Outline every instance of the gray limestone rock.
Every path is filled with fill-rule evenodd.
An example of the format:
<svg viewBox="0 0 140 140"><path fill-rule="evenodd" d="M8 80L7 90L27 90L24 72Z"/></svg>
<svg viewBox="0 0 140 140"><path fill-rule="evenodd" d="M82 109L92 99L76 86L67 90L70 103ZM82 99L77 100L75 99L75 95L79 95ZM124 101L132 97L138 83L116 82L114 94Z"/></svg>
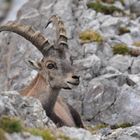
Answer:
<svg viewBox="0 0 140 140"><path fill-rule="evenodd" d="M102 140L100 138L102 137L99 135L93 135L88 131L87 130L74 128L63 127L59 129L64 133L64 134L72 139L81 140Z"/></svg>
<svg viewBox="0 0 140 140"><path fill-rule="evenodd" d="M127 73L130 67L131 67L132 61L133 60L132 57L128 56L118 55L116 55L112 57L109 61L108 65L118 70L119 70L119 71L124 73L125 71Z"/></svg>
<svg viewBox="0 0 140 140"><path fill-rule="evenodd" d="M0 116L4 115L20 117L23 121L24 120L25 125L29 127L54 127L55 129L55 126L53 122L46 116L45 112L42 107L41 103L37 99L30 97L23 97L19 95L20 94L14 91L9 91L7 92L1 92L0 95Z"/></svg>

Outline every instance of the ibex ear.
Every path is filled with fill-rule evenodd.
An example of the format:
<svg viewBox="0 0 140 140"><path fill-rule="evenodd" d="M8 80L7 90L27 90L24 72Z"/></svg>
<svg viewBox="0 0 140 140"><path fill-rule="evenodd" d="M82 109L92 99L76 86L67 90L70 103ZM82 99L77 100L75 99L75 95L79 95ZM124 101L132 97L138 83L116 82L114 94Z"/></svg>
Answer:
<svg viewBox="0 0 140 140"><path fill-rule="evenodd" d="M40 62L39 62L32 60L28 60L28 62L27 62L29 66L36 70L41 70L41 66Z"/></svg>

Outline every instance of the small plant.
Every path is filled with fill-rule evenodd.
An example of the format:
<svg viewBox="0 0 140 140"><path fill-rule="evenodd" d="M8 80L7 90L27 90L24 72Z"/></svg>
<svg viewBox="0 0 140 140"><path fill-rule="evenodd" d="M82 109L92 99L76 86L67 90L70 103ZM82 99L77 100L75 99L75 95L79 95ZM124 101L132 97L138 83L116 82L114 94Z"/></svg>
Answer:
<svg viewBox="0 0 140 140"><path fill-rule="evenodd" d="M103 37L98 33L92 30L87 30L82 32L81 32L79 36L79 37L84 43L89 42L102 42L103 41Z"/></svg>
<svg viewBox="0 0 140 140"><path fill-rule="evenodd" d="M28 128L24 131L26 131L32 134L33 135L37 136L41 136L43 139L44 140L56 140L56 139L49 130L45 129L29 128Z"/></svg>
<svg viewBox="0 0 140 140"><path fill-rule="evenodd" d="M23 125L22 125L21 121L18 118L14 117L4 116L0 118L0 140L6 140L5 136L5 132L10 133L12 133L17 132L15 133L24 132L28 132L33 135L35 136L39 136L43 138L43 140L54 140L58 139L63 140L70 140L70 138L60 133L58 133L58 135L53 134L50 130L45 128L46 129L38 128L28 128Z"/></svg>
<svg viewBox="0 0 140 140"><path fill-rule="evenodd" d="M16 118L9 117L5 116L4 116L0 118L0 128L1 128L5 131L9 133L17 132L21 132L22 130L22 126L20 120L19 120Z"/></svg>
<svg viewBox="0 0 140 140"><path fill-rule="evenodd" d="M129 54L129 48L124 44L116 44L113 48L113 53L116 54L123 54L121 55Z"/></svg>
<svg viewBox="0 0 140 140"><path fill-rule="evenodd" d="M121 123L123 124L118 124L110 126L111 128L111 129L124 128L130 127L134 125L131 123Z"/></svg>
<svg viewBox="0 0 140 140"><path fill-rule="evenodd" d="M113 14L115 12L119 12L123 13L124 12L120 9L112 5L110 6L111 5L106 5L99 2L91 2L87 4L87 7L93 9L97 12L100 12L106 14Z"/></svg>

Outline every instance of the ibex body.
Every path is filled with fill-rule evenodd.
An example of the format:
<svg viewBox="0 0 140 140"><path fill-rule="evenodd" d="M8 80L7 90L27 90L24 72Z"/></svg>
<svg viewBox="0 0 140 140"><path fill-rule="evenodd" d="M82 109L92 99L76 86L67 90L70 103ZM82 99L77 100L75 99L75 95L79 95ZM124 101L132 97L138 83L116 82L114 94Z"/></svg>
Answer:
<svg viewBox="0 0 140 140"><path fill-rule="evenodd" d="M44 56L40 62L29 61L33 68L37 70L38 74L34 80L32 81L30 85L24 88L21 92L22 95L27 96L32 96L40 100L44 109L46 110L46 114L59 126L65 125L70 126L79 127L83 127L83 124L79 115L75 109L74 109L68 104L63 101L62 98L58 97L60 89L72 89L73 86L77 86L79 83L79 78L75 73L70 60L70 56L68 52L68 47L66 33L63 22L62 22L60 18L56 16L52 16L49 21L48 24L51 22L56 26L57 35L57 39L54 44L55 45L50 45L50 44L46 37L43 36L40 32L36 32L30 27L26 25L22 25L18 23L10 23L6 25L2 26L0 26L0 31L11 31L16 33L22 36L31 42L43 55Z"/></svg>

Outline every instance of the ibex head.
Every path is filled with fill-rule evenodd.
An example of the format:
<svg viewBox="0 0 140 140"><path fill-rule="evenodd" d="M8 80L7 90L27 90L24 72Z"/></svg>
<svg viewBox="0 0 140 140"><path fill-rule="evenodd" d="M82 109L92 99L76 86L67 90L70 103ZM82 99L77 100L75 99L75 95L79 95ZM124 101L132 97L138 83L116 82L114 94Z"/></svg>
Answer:
<svg viewBox="0 0 140 140"><path fill-rule="evenodd" d="M17 23L10 23L6 25L2 26L0 26L0 31L11 31L16 33L22 36L28 40L33 44L35 45L35 46L43 55L44 56L40 62L36 62L31 60L29 62L32 66L32 67L38 71L38 72L44 79L51 88L55 88L60 89L62 88L67 89L71 89L74 85L78 85L79 83L79 76L75 75L74 70L71 64L69 52L68 54L68 48L66 32L64 25L62 21L59 17L55 16L52 16L49 21L47 25L51 22L56 26L57 36L57 38L54 44L52 45L49 43L47 38L43 36L40 32L35 32L30 26L24 25Z"/></svg>

